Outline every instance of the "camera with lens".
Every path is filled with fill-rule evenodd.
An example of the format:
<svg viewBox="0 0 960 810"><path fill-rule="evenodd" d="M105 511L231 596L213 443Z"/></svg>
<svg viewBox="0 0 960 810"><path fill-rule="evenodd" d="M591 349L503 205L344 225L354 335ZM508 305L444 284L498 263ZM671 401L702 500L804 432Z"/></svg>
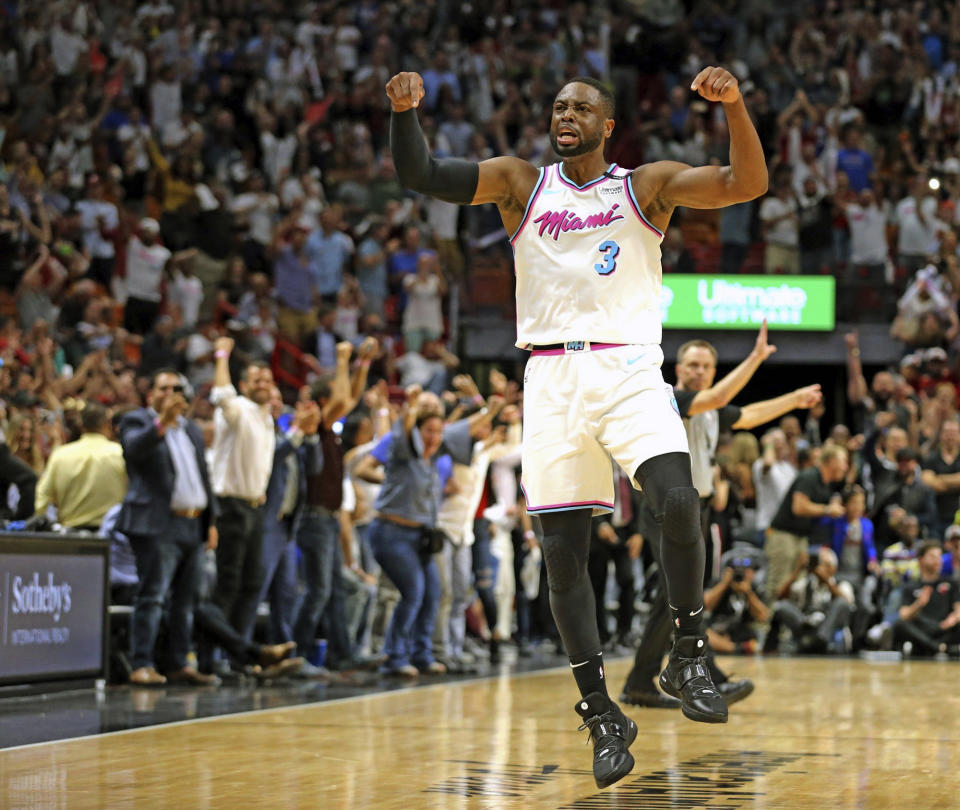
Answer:
<svg viewBox="0 0 960 810"><path fill-rule="evenodd" d="M739 556L739 555L729 560L729 565L733 570L733 582L741 582L745 580L747 570L756 567L755 562L751 556Z"/></svg>

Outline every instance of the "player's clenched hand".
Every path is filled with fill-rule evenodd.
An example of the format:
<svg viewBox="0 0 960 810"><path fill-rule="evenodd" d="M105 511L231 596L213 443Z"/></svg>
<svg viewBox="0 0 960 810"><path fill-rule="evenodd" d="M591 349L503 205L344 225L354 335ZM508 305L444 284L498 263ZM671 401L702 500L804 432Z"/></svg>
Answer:
<svg viewBox="0 0 960 810"><path fill-rule="evenodd" d="M415 72L401 72L392 77L386 85L386 92L391 102L394 112L401 112L418 106L425 93L421 75Z"/></svg>
<svg viewBox="0 0 960 810"><path fill-rule="evenodd" d="M710 66L703 69L692 82L691 89L697 92L707 101L729 103L736 102L740 97L740 93L738 80L730 72L723 68Z"/></svg>

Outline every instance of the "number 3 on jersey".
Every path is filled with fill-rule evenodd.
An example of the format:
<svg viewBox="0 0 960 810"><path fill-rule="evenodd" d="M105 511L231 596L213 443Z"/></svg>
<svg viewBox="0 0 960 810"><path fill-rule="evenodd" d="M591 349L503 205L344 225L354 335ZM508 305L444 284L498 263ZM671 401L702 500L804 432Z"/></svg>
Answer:
<svg viewBox="0 0 960 810"><path fill-rule="evenodd" d="M613 273L616 269L616 258L620 251L619 245L614 241L605 241L599 246L598 251L603 254L604 262L594 264L595 270L601 275L605 276Z"/></svg>

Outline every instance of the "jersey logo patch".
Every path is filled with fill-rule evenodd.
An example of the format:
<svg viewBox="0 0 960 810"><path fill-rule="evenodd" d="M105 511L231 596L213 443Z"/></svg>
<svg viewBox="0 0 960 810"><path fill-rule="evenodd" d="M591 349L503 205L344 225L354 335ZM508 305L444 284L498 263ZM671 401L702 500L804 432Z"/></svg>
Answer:
<svg viewBox="0 0 960 810"><path fill-rule="evenodd" d="M534 220L534 224L539 224L539 236L543 237L545 233L558 241L560 234L570 231L598 229L609 225L613 222L623 219L623 215L617 214L616 210L620 207L618 202L604 213L593 213L583 218L566 209L559 211L548 211L542 214Z"/></svg>

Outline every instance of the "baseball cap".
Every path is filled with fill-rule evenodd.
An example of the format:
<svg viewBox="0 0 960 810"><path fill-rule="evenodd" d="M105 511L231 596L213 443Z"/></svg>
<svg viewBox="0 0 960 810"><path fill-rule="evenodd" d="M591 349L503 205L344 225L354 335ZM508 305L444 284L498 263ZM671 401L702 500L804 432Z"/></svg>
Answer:
<svg viewBox="0 0 960 810"><path fill-rule="evenodd" d="M929 362L934 360L947 361L948 357L946 351L940 347L931 347L924 352L924 359Z"/></svg>
<svg viewBox="0 0 960 810"><path fill-rule="evenodd" d="M911 353L904 356L901 360L899 364L901 368L912 366L919 367L921 364L923 359L919 353Z"/></svg>
<svg viewBox="0 0 960 810"><path fill-rule="evenodd" d="M140 220L139 225L140 230L155 233L160 233L160 225L155 219L147 217Z"/></svg>
<svg viewBox="0 0 960 810"><path fill-rule="evenodd" d="M960 525L955 524L948 527L943 538L947 541L960 537Z"/></svg>

